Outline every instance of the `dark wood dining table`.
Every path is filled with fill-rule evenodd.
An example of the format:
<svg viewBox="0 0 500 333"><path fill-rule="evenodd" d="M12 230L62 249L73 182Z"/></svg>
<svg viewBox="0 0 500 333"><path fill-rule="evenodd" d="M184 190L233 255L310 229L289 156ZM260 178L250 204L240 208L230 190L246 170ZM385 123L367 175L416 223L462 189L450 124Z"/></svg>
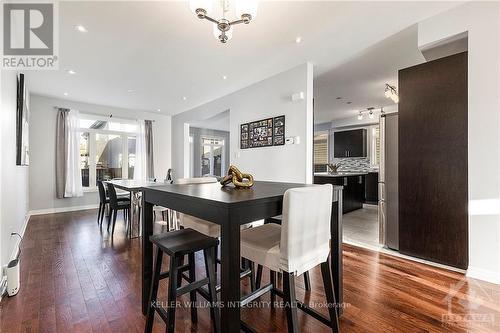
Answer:
<svg viewBox="0 0 500 333"><path fill-rule="evenodd" d="M283 196L286 190L293 188L318 185L256 181L253 187L248 189L237 189L231 186L223 187L218 183L181 185L177 184L168 184L142 187L142 228L143 232L142 243L142 311L146 315L153 268L153 246L148 237L153 234L153 205L159 205L218 224L221 228L221 291L220 298L221 332L240 332L240 225L281 215L283 206ZM343 299L342 284L342 186L334 186L331 220L331 252L330 259L332 276L338 303L341 304Z"/></svg>

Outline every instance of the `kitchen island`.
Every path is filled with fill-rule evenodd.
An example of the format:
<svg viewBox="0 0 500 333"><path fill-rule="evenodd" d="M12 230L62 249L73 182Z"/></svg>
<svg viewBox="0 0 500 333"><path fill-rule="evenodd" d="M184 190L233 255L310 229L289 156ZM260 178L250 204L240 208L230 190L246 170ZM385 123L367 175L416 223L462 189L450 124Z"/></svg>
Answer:
<svg viewBox="0 0 500 333"><path fill-rule="evenodd" d="M322 172L314 173L314 184L325 184L327 183L335 185L339 185L344 187L343 194L343 214L362 208L364 203L367 201L367 188L372 188L377 186L378 175L374 176L377 173L373 171L359 171L354 172L334 172L336 173ZM370 198L368 203L373 203L374 199ZM376 184L372 184L374 178ZM366 183L370 180L370 184Z"/></svg>

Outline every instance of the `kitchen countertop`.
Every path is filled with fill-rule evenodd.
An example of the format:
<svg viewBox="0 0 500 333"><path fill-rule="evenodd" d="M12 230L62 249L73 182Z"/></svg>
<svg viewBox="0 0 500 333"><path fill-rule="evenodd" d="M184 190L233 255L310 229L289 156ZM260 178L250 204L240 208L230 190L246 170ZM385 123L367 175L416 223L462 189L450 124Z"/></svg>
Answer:
<svg viewBox="0 0 500 333"><path fill-rule="evenodd" d="M339 172L335 173L321 172L314 173L314 176L323 177L340 177L359 176L367 175L370 173L375 172L379 172L377 171L369 171L365 172Z"/></svg>

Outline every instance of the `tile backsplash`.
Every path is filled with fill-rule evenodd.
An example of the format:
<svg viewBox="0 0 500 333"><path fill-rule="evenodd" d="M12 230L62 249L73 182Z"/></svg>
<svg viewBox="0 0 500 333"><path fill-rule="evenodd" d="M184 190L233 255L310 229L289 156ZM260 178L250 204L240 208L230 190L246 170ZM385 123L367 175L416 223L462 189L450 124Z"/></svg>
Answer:
<svg viewBox="0 0 500 333"><path fill-rule="evenodd" d="M351 171L358 172L366 172L371 171L375 169L371 164L369 158L362 157L360 158L335 158L333 162L337 164L338 168L337 170L341 172L347 172Z"/></svg>

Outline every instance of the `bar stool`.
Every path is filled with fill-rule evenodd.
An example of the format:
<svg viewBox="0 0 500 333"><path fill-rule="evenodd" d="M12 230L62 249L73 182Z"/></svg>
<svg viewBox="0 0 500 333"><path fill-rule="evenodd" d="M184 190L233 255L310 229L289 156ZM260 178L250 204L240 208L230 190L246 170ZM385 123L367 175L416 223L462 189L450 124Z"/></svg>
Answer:
<svg viewBox="0 0 500 333"><path fill-rule="evenodd" d="M186 214L180 213L179 216L179 225L183 228L190 228L202 233L210 237L216 238L220 238L220 226L214 223L198 218ZM181 178L176 180L175 184L187 185L217 183L217 179L214 177L198 177L194 178ZM255 290L254 268L254 264L244 259L242 265L243 269L240 275L241 279L248 277L250 281L250 286L252 291ZM240 226L242 230L251 227L251 223ZM217 263L221 263L217 258L217 251L216 256Z"/></svg>
<svg viewBox="0 0 500 333"><path fill-rule="evenodd" d="M179 213L179 226L186 228L191 228L200 232L208 236L216 238L220 237L220 226L214 223L182 213ZM175 180L175 184L186 185L198 184L217 183L217 179L214 177L197 177L195 178L183 178Z"/></svg>
<svg viewBox="0 0 500 333"><path fill-rule="evenodd" d="M334 306L336 302L328 259L330 251L330 224L333 188L331 184L291 189L285 192L283 202L283 216L281 225L271 223L241 231L241 256L251 261L270 269L271 275L271 284L258 289L252 294L261 296L264 291L271 291L271 301L273 301L276 295L283 297L285 304L288 332L298 332L297 307L332 328L332 332L339 332L338 314ZM329 313L328 318L296 300L294 281L295 277L313 268L320 264ZM276 272L281 272L283 276L283 291L277 289L275 283ZM250 299L254 297L246 297Z"/></svg>
<svg viewBox="0 0 500 333"><path fill-rule="evenodd" d="M262 272L263 268L262 265L257 265L255 286L257 289L260 288L262 276ZM305 291L311 291L311 286L309 272L307 271L303 273L304 287ZM275 223L281 225L282 216L275 216L277 217L270 218L265 220L264 224L271 223Z"/></svg>
<svg viewBox="0 0 500 333"><path fill-rule="evenodd" d="M197 291L204 296L210 304L210 309L214 330L215 332L219 332L219 311L216 302L215 249L218 244L218 240L207 236L192 229L188 228L151 236L150 241L157 246L156 260L154 268L145 331L147 333L152 332L155 313L157 312L166 324L166 332L173 333L175 330L175 305L177 297L190 292L191 310L191 318L192 322L197 322L197 311L195 305ZM157 304L157 299L159 280L170 277L168 283L168 298L167 302L168 308L165 309ZM206 273L206 278L196 281L195 272L195 262L194 253L202 250L204 253ZM177 277L185 271L189 271L189 284L182 286L178 283ZM161 266L164 253L170 256L169 272L161 272ZM186 254L188 257L188 265L183 265L180 261ZM201 287L208 284L208 292L204 292Z"/></svg>

